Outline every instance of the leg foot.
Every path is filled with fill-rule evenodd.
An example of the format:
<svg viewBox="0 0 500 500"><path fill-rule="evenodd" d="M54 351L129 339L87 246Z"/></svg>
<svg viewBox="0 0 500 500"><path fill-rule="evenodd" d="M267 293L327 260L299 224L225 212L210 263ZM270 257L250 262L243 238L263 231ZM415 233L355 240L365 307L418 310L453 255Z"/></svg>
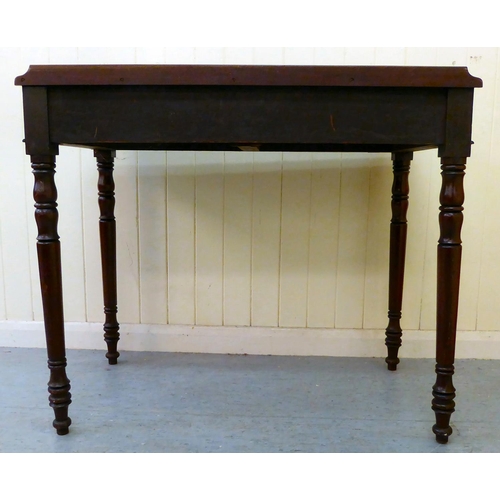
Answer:
<svg viewBox="0 0 500 500"><path fill-rule="evenodd" d="M65 435L69 433L69 427L71 424L71 420L69 417L62 419L54 419L53 423L53 427L55 428L58 435Z"/></svg>
<svg viewBox="0 0 500 500"><path fill-rule="evenodd" d="M449 427L449 432L448 432L441 434L442 431L435 430L436 426L432 426L432 430L436 436L436 441L440 444L446 444L448 441L448 437L451 433L451 427Z"/></svg>
<svg viewBox="0 0 500 500"><path fill-rule="evenodd" d="M452 429L450 426L450 419L455 407L455 389L452 382L452 376L454 372L453 366L444 366L436 365L436 369L437 379L432 392L433 396L432 404L432 408L435 412L436 422L432 429L436 437L436 441L440 443L444 443L448 442L448 438L452 433Z"/></svg>
<svg viewBox="0 0 500 500"><path fill-rule="evenodd" d="M119 357L119 353L118 352L114 353L108 353L110 352L106 353L106 357L108 360L108 364L111 365L116 365L117 363L117 358Z"/></svg>
<svg viewBox="0 0 500 500"><path fill-rule="evenodd" d="M389 371L396 371L397 369L397 365L398 365L400 360L396 357L395 358L390 356L388 356L385 360L387 364L387 367Z"/></svg>
<svg viewBox="0 0 500 500"><path fill-rule="evenodd" d="M391 318L391 313L389 313L389 324L386 330L386 337L385 344L387 347L388 355L385 359L389 371L397 371L397 366L400 362L400 359L398 357L398 353L399 349L402 344L401 338L402 336L402 331L399 325L400 318L400 314L395 318Z"/></svg>
<svg viewBox="0 0 500 500"><path fill-rule="evenodd" d="M68 433L71 420L68 416L68 407L71 403L70 382L66 375L66 359L59 361L49 361L48 364L50 371L50 379L48 384L49 398L49 405L53 408L55 417L53 422L53 426L56 430L58 435L64 435Z"/></svg>

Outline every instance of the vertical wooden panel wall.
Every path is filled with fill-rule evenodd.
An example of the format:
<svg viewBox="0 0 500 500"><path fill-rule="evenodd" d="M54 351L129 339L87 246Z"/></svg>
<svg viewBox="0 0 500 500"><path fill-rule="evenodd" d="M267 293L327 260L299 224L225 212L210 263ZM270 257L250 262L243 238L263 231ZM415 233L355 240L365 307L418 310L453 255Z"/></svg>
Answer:
<svg viewBox="0 0 500 500"><path fill-rule="evenodd" d="M118 223L119 309L121 323L357 329L383 329L386 325L391 168L389 155L284 153L118 152L116 162L116 211ZM31 202L32 177L23 146L21 91L12 81L31 64L182 63L465 65L485 83L475 94L473 155L467 168L463 268L459 330L500 332L500 203L497 187L500 182L499 48L349 48L31 48L0 48L0 239L0 321L38 321L42 320L35 254L35 233ZM102 322L96 191L96 168L91 151L61 147L57 169L65 292L65 318L71 322ZM404 302L403 328L411 330L433 330L435 321L435 280L439 179L439 162L436 151L416 153L411 172L407 269Z"/></svg>

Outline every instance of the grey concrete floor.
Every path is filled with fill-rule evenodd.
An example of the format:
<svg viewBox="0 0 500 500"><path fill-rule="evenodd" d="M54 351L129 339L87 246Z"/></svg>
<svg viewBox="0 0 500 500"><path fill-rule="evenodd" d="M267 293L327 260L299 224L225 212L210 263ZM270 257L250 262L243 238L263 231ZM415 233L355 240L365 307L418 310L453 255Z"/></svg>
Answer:
<svg viewBox="0 0 500 500"><path fill-rule="evenodd" d="M402 359L397 372L388 372L382 358L348 358L220 355L147 352L122 352L117 366L109 366L102 351L68 350L68 375L71 380L73 400L69 411L73 423L67 436L57 436L52 426L53 412L48 405L46 385L48 378L45 349L0 348L0 452L161 453L189 452L274 453L361 453L500 452L500 361L484 360L457 360L454 384L457 390L456 411L452 418L454 432L446 446L437 444L431 429L435 417L430 407L432 386L434 382L434 361L427 359Z"/></svg>

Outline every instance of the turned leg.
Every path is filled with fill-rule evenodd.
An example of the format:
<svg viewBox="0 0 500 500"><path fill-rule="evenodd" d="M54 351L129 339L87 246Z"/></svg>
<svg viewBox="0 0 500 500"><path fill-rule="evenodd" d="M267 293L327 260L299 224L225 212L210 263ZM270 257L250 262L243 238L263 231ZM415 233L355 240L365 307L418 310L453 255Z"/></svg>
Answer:
<svg viewBox="0 0 500 500"><path fill-rule="evenodd" d="M386 331L385 345L387 346L388 354L386 361L389 370L395 371L399 362L398 351L401 344L402 330L400 325L403 291L405 257L407 233L407 221L406 217L408 206L409 185L408 178L413 153L396 153L392 154L394 176L392 188L392 217L390 227L390 258L389 281L389 309L388 314L389 322Z"/></svg>
<svg viewBox="0 0 500 500"><path fill-rule="evenodd" d="M57 229L58 218L57 203L57 192L54 180L55 168L55 155L32 155L31 159L33 172L35 180L34 184L35 218L38 230L37 243L37 249L46 338L50 376L48 387L50 406L54 409L55 418L52 424L60 436L68 433L71 420L68 416L68 407L71 402L70 382L66 375L66 364L62 288L60 245Z"/></svg>
<svg viewBox="0 0 500 500"><path fill-rule="evenodd" d="M433 388L432 408L436 416L436 424L432 427L438 443L446 443L452 432L450 425L450 417L454 410L455 389L452 382L452 378L454 371L454 360L458 309L461 253L461 241L460 236L463 219L463 207L464 197L463 180L465 173L465 158L442 158L442 187L440 195L440 213L439 217L440 235L438 246L437 267L437 305L436 382Z"/></svg>
<svg viewBox="0 0 500 500"><path fill-rule="evenodd" d="M116 262L116 226L114 214L115 202L113 172L115 152L106 150L95 150L94 155L96 159L99 174L98 181L98 199L100 211L99 226L101 253L105 322L103 327L104 331L104 338L107 345L107 356L109 364L117 364L118 353L117 346L119 338L119 325L117 321L117 285Z"/></svg>

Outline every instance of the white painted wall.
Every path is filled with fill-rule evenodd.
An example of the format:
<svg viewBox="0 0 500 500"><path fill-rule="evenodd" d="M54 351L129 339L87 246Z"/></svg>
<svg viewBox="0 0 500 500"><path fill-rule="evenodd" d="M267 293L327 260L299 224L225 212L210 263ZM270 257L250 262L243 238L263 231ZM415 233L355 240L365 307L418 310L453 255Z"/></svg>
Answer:
<svg viewBox="0 0 500 500"><path fill-rule="evenodd" d="M253 339L262 352L336 354L325 345L344 338L339 354L370 355L362 345L363 333L382 339L386 324L391 172L390 155L376 154L117 152L115 175L119 279L119 321L127 326L128 336L138 335L129 348L249 352ZM474 149L467 168L462 282L459 323L459 357L500 357L500 235L498 187L500 180L499 48L278 48L224 48L220 47L152 48L0 48L0 343L7 345L37 345L43 343L41 306L37 272L30 159L24 154L21 91L12 81L32 64L175 63L445 65L468 66L470 73L483 79L484 88L476 90L473 130ZM97 175L92 151L60 147L57 172L66 320L72 324L72 347L103 347L96 323L103 322L98 237ZM440 186L439 161L436 151L417 152L412 166L406 277L402 324L420 347L401 355L429 355L429 332L434 330L438 196ZM168 340L187 329L153 325L197 325L196 334L183 348ZM212 340L196 342L206 327L256 327L205 330ZM162 341L148 342L153 331L165 334ZM98 345L90 342L85 332L99 337ZM262 344L262 337L276 340Z"/></svg>

